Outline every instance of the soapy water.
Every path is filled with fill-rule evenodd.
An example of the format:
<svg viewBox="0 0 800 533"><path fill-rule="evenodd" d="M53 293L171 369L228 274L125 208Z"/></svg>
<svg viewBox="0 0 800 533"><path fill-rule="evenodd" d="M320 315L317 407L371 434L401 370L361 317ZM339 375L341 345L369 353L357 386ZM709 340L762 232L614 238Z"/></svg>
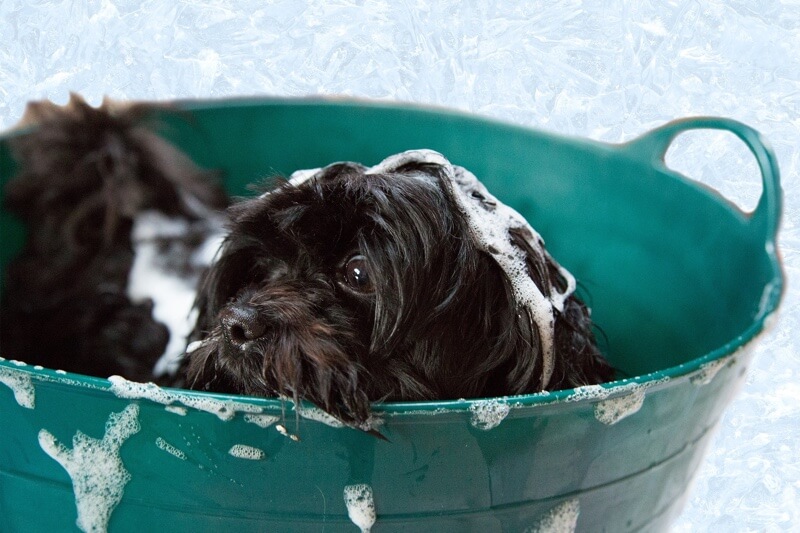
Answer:
<svg viewBox="0 0 800 533"><path fill-rule="evenodd" d="M571 499L560 504L552 509L539 519L535 525L527 529L525 533L573 533L576 529L580 508L579 499Z"/></svg>
<svg viewBox="0 0 800 533"><path fill-rule="evenodd" d="M344 487L343 494L344 500L350 520L360 529L362 533L369 533L376 520L376 514L372 486L365 484L352 484Z"/></svg>
<svg viewBox="0 0 800 533"><path fill-rule="evenodd" d="M138 419L139 407L135 404L130 404L121 413L111 413L106 423L104 436L99 440L88 436L78 430L74 436L72 450L58 442L52 434L45 429L40 430L38 437L41 448L67 471L72 481L77 511L77 526L86 533L105 532L108 528L109 520L113 511L122 499L125 486L131 479L131 475L125 468L119 453L121 447L128 438L140 430Z"/></svg>
<svg viewBox="0 0 800 533"><path fill-rule="evenodd" d="M30 409L35 408L35 389L30 374L10 368L0 367L0 382L10 388L17 403L21 406Z"/></svg>

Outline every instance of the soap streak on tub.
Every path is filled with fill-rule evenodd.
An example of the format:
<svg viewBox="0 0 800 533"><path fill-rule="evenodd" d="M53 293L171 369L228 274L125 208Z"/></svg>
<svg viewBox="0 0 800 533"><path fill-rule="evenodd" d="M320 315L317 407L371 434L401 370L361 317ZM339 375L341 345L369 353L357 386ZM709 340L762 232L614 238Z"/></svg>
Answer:
<svg viewBox="0 0 800 533"><path fill-rule="evenodd" d="M477 401L470 405L471 421L472 426L482 430L490 430L498 426L506 417L510 411L510 405L504 400L493 398L484 400Z"/></svg>
<svg viewBox="0 0 800 533"><path fill-rule="evenodd" d="M162 438L158 437L155 442L156 446L160 449L182 460L186 460L187 458L184 452L169 443Z"/></svg>
<svg viewBox="0 0 800 533"><path fill-rule="evenodd" d="M72 480L77 510L77 525L83 532L97 532L106 531L112 512L122 499L125 486L131 479L131 475L125 468L119 453L122 445L128 438L140 430L140 425L138 421L139 407L135 404L130 404L121 413L111 413L105 427L105 434L101 440L92 438L79 431L74 435L72 450L58 442L52 434L45 429L40 430L38 437L41 448L64 468Z"/></svg>
<svg viewBox="0 0 800 533"><path fill-rule="evenodd" d="M141 383L129 381L119 376L112 376L108 378L112 385L110 390L118 397L128 399L147 399L168 406L177 403L213 414L225 421L232 419L237 412L254 413L260 413L262 408L254 405L241 402L229 401L223 401L212 398L205 398L163 389L152 383Z"/></svg>
<svg viewBox="0 0 800 533"><path fill-rule="evenodd" d="M733 361L734 355L729 356L714 360L701 365L700 370L689 378L691 383L697 386L701 386L706 385L712 382L714 378L721 369Z"/></svg>
<svg viewBox="0 0 800 533"><path fill-rule="evenodd" d="M525 531L528 533L573 533L576 529L578 516L580 511L579 500L576 498L561 503L542 516L536 524Z"/></svg>
<svg viewBox="0 0 800 533"><path fill-rule="evenodd" d="M317 407L304 407L299 405L295 405L295 409L300 416L306 419L319 422L335 428L342 428L346 425L328 413Z"/></svg>
<svg viewBox="0 0 800 533"><path fill-rule="evenodd" d="M360 529L362 533L369 533L376 520L376 514L373 495L373 491L370 485L364 484L349 485L344 487L343 495L350 520Z"/></svg>
<svg viewBox="0 0 800 533"><path fill-rule="evenodd" d="M643 404L645 397L645 389L637 389L630 393L602 401L596 404L594 410L595 418L606 425L612 425L629 416L639 411Z"/></svg>
<svg viewBox="0 0 800 533"><path fill-rule="evenodd" d="M564 402L599 401L594 407L595 419L606 424L613 424L639 411L643 404L647 390L670 381L670 377L666 376L660 379L641 383L635 383L606 387L599 385L589 385L576 388L573 393L566 398Z"/></svg>
<svg viewBox="0 0 800 533"><path fill-rule="evenodd" d="M228 452L232 456L242 459L253 460L262 460L266 457L264 451L258 448L242 444L236 444L231 447Z"/></svg>
<svg viewBox="0 0 800 533"><path fill-rule="evenodd" d="M254 424L260 427L265 429L269 427L273 424L280 420L280 417L272 415L262 414L252 414L248 413L243 416L245 422Z"/></svg>
<svg viewBox="0 0 800 533"><path fill-rule="evenodd" d="M187 414L187 409L183 407L179 406L171 405L166 405L165 407L165 411L182 416L186 416Z"/></svg>
<svg viewBox="0 0 800 533"><path fill-rule="evenodd" d="M17 403L21 406L30 409L35 408L35 390L30 373L20 371L10 368L0 368L0 382L10 388Z"/></svg>

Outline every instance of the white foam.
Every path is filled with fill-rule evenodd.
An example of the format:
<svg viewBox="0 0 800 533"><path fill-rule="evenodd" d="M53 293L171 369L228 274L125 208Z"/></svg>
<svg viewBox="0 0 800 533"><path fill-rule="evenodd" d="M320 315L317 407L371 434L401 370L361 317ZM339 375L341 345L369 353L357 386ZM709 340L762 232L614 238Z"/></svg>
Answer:
<svg viewBox="0 0 800 533"><path fill-rule="evenodd" d="M629 416L639 411L643 404L645 397L645 389L638 389L628 394L602 401L596 404L594 410L595 418L601 422L608 425L612 425Z"/></svg>
<svg viewBox="0 0 800 533"><path fill-rule="evenodd" d="M241 402L219 400L208 397L195 396L175 391L164 390L153 383L141 383L129 381L120 376L112 376L108 378L111 383L111 391L118 397L128 399L147 399L168 406L178 402L185 406L214 414L222 420L231 420L237 412L252 413L260 413L262 409L257 406Z"/></svg>
<svg viewBox="0 0 800 533"><path fill-rule="evenodd" d="M573 393L566 398L565 402L592 401L598 401L594 407L595 418L600 422L611 425L639 411L643 405L646 395L646 390L670 381L668 376L663 378L642 383L630 383L623 385L608 387L600 385L589 385L576 388Z"/></svg>
<svg viewBox="0 0 800 533"><path fill-rule="evenodd" d="M198 280L197 275L182 277L178 272L163 269L164 258L159 245L159 240L184 238L190 230L190 222L185 219L168 217L157 211L150 210L139 213L135 218L131 236L134 250L134 260L129 274L127 294L135 303L149 299L153 301L153 318L167 327L170 335L166 349L154 368L154 375L174 374L178 369L187 339L196 321L196 313L193 308ZM188 261L195 268L207 266L211 263L224 238L222 223L212 219L209 233L201 246L192 251Z"/></svg>
<svg viewBox="0 0 800 533"><path fill-rule="evenodd" d="M479 400L470 405L471 421L472 426L482 430L489 430L495 428L506 418L510 411L510 406L506 401L497 399Z"/></svg>
<svg viewBox="0 0 800 533"><path fill-rule="evenodd" d="M345 485L343 493L344 499L350 520L360 529L362 533L369 533L376 520L376 514L373 495L373 491L370 485L364 484Z"/></svg>
<svg viewBox="0 0 800 533"><path fill-rule="evenodd" d="M728 356L708 362L702 365L701 366L699 371L690 377L690 382L695 385L698 386L706 385L712 382L714 378L720 370L731 362L733 356Z"/></svg>
<svg viewBox="0 0 800 533"><path fill-rule="evenodd" d="M185 453L176 447L170 444L162 438L158 437L155 442L156 445L159 449L163 450L181 460L186 460L186 456Z"/></svg>
<svg viewBox="0 0 800 533"><path fill-rule="evenodd" d="M170 405L166 405L165 408L166 411L181 416L186 416L187 414L187 409L183 407L179 406Z"/></svg>
<svg viewBox="0 0 800 533"><path fill-rule="evenodd" d="M580 510L579 500L576 498L564 502L555 507L542 516L535 525L527 529L527 533L573 533L576 529L578 519Z"/></svg>
<svg viewBox="0 0 800 533"><path fill-rule="evenodd" d="M575 402L587 400L602 400L608 397L613 391L611 388L607 388L600 385L588 385L575 388L573 393L564 400L567 402Z"/></svg>
<svg viewBox="0 0 800 533"><path fill-rule="evenodd" d="M271 415L263 414L245 414L243 417L246 422L254 424L262 428L267 428L276 422L280 419L280 417Z"/></svg>
<svg viewBox="0 0 800 533"><path fill-rule="evenodd" d="M295 409L301 417L311 420L317 421L335 428L341 428L345 427L345 424L333 416L319 408L315 407L307 407L296 405Z"/></svg>
<svg viewBox="0 0 800 533"><path fill-rule="evenodd" d="M250 446L241 444L236 444L229 449L228 453L232 456L242 459L253 460L263 460L265 456L264 450Z"/></svg>
<svg viewBox="0 0 800 533"><path fill-rule="evenodd" d="M72 480L77 510L77 525L83 532L97 532L106 531L111 514L122 498L125 486L131 478L122 461L119 452L121 445L132 435L140 430L138 419L138 405L130 404L120 413L111 413L105 427L105 434L101 440L95 439L77 431L73 438L73 448L69 449L57 441L54 436L45 429L40 430L38 437L41 448L64 468Z"/></svg>
<svg viewBox="0 0 800 533"><path fill-rule="evenodd" d="M35 389L30 374L10 368L0 367L0 382L10 388L17 403L21 406L30 409L35 408Z"/></svg>

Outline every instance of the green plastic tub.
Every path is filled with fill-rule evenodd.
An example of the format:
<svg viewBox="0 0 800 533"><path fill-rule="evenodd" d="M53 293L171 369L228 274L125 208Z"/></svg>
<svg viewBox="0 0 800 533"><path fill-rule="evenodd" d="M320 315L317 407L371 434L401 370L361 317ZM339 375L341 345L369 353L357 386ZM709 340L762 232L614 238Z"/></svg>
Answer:
<svg viewBox="0 0 800 533"><path fill-rule="evenodd" d="M247 194L246 185L266 176L350 159L372 165L390 154L413 148L432 148L475 173L498 197L520 211L544 237L552 254L584 283L595 321L607 336L607 357L630 378L600 386L498 399L376 405L387 441L333 423L308 406L297 408L290 402L134 387L127 384L0 360L0 530L13 532L86 530L198 532L299 531L419 531L662 531L681 510L691 480L721 414L742 382L758 335L769 325L780 301L784 280L774 244L782 205L776 158L756 131L738 122L720 118L695 118L670 123L626 144L616 145L567 138L446 110L338 99L257 99L178 103L192 118L167 119L162 133L206 167L223 169L231 194ZM754 212L746 215L713 191L667 169L662 159L674 136L692 129L723 129L738 135L755 155L763 177L763 193ZM18 223L2 212L2 265L20 249L24 236ZM0 143L0 177L5 183L16 171L7 146L10 133Z"/></svg>

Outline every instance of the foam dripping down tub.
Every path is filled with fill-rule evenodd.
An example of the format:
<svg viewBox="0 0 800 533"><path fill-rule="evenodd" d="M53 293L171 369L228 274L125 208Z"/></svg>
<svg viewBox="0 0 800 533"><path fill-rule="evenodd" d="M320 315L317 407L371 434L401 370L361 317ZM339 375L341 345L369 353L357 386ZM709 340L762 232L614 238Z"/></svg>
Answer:
<svg viewBox="0 0 800 533"><path fill-rule="evenodd" d="M562 137L449 111L351 100L260 99L181 102L178 106L191 112L191 121L166 116L162 133L205 167L223 169L230 193L246 194L245 186L261 177L350 159L372 165L390 154L421 147L434 149L473 172L502 200L521 212L545 238L549 251L585 285L595 321L605 333L608 359L630 377L599 386L505 398L376 405L387 442L338 424L316 408L274 400L181 391L65 373L0 359L0 517L3 531L109 530L114 531L422 531L660 531L679 513L716 423L744 378L755 341L775 316L784 284L775 244L782 203L776 159L757 132L739 122L718 118L687 119L666 124L627 144L613 145ZM755 211L745 214L711 190L669 170L662 161L674 136L692 129L723 129L740 137L757 158L764 189ZM4 267L25 240L20 224L2 211L0 258ZM0 139L0 177L4 184L16 171L6 142L15 132Z"/></svg>

